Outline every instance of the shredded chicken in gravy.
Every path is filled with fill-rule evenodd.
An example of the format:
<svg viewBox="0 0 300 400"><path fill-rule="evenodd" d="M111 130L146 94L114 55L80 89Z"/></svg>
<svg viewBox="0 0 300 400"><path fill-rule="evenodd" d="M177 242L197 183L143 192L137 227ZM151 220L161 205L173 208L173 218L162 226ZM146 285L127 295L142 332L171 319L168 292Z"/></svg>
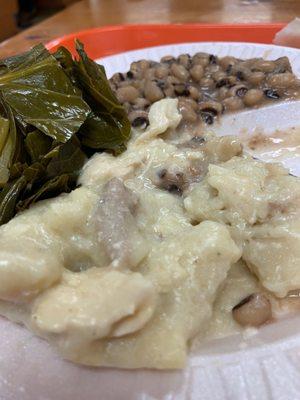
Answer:
<svg viewBox="0 0 300 400"><path fill-rule="evenodd" d="M152 105L149 114L149 127L144 131L135 131L126 151L118 157L105 153L94 155L86 164L79 179L80 187L71 193L38 203L0 228L0 313L23 324L55 346L63 357L84 365L132 368L183 368L191 341L227 335L249 326L259 326L275 318L285 299L296 298L300 285L300 180L279 165L259 161L244 153L238 138L228 136L219 138L194 132L175 130L181 120L176 99L164 99Z"/></svg>

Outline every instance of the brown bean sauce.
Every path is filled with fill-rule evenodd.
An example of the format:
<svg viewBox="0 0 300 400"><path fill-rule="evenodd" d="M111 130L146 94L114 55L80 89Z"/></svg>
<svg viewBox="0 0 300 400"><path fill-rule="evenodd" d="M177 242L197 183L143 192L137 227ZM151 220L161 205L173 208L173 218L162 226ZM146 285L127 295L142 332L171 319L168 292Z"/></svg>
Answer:
<svg viewBox="0 0 300 400"><path fill-rule="evenodd" d="M130 115L134 114L135 118L144 118L150 107L154 102L163 98L179 98L179 108L185 122L198 120L211 125L219 115L225 112L233 112L247 108L255 108L265 104L270 104L283 100L300 98L300 82L292 72L291 64L286 56L271 61L258 58L243 60L228 56L220 58L214 55L205 53L197 53L193 56L183 54L176 58L171 56L165 56L158 62L143 60L132 63L129 71L125 74L117 73L110 79L111 86L115 91L118 98ZM209 111L206 108L205 104L209 104ZM134 118L130 118L132 123Z"/></svg>

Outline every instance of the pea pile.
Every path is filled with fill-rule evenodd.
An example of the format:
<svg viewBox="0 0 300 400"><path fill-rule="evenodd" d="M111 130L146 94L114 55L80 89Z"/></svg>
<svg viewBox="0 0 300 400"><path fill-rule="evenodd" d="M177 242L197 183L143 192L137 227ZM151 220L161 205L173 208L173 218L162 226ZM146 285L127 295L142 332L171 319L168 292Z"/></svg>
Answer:
<svg viewBox="0 0 300 400"><path fill-rule="evenodd" d="M258 58L243 60L228 56L222 58L202 52L194 55L183 54L176 58L171 56L165 56L158 62L143 60L132 63L127 73L117 73L112 76L110 83L119 100L127 110L132 126L144 128L148 123L148 111L151 104L159 100L167 97L179 99L179 109L185 122L192 123L201 120L208 124L212 124L217 116L223 113L236 111L249 107L257 107L268 102L298 98L300 93L300 82L292 72L291 66L287 57L282 57L274 61L270 61Z"/></svg>

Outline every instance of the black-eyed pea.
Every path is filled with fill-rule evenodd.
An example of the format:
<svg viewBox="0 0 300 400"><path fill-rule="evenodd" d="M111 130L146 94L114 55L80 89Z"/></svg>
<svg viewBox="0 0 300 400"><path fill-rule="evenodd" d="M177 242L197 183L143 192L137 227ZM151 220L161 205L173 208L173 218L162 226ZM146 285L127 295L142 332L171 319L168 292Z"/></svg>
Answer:
<svg viewBox="0 0 300 400"><path fill-rule="evenodd" d="M130 82L130 85L134 87L138 90L140 90L138 91L142 90L143 86L143 81L141 80L134 80Z"/></svg>
<svg viewBox="0 0 300 400"><path fill-rule="evenodd" d="M144 93L147 100L151 103L155 102L164 98L164 94L162 90L160 88L155 81L147 80L145 82L144 89Z"/></svg>
<svg viewBox="0 0 300 400"><path fill-rule="evenodd" d="M189 77L189 73L186 68L182 65L181 64L173 63L170 69L170 72L178 79L182 82L183 82L187 81Z"/></svg>
<svg viewBox="0 0 300 400"><path fill-rule="evenodd" d="M209 55L206 53L196 53L192 58L192 64L195 65L202 65L203 69L204 68L209 65Z"/></svg>
<svg viewBox="0 0 300 400"><path fill-rule="evenodd" d="M223 111L223 105L219 102L211 100L212 101L205 101L200 103L198 107L200 112L207 112L217 115L221 114Z"/></svg>
<svg viewBox="0 0 300 400"><path fill-rule="evenodd" d="M179 98L178 105L179 112L182 114L182 118L187 122L196 122L197 120L197 115L194 109L191 104L187 101L189 99L183 98Z"/></svg>
<svg viewBox="0 0 300 400"><path fill-rule="evenodd" d="M228 93L229 97L230 96L244 97L248 90L248 89L245 85L241 84L237 85L236 85L231 88L230 89Z"/></svg>
<svg viewBox="0 0 300 400"><path fill-rule="evenodd" d="M214 80L208 77L204 77L200 80L199 84L200 83L201 88L205 90L206 89L211 89L214 85L215 84Z"/></svg>
<svg viewBox="0 0 300 400"><path fill-rule="evenodd" d="M181 83L181 81L179 79L172 75L169 75L168 77L167 75L166 82L168 85L176 85Z"/></svg>
<svg viewBox="0 0 300 400"><path fill-rule="evenodd" d="M198 101L202 99L203 95L201 91L197 88L195 86L189 85L188 89L189 91L190 97L194 100Z"/></svg>
<svg viewBox="0 0 300 400"><path fill-rule="evenodd" d="M131 86L124 86L126 87L122 87L117 90L116 95L118 99L121 103L129 102L133 102L139 95L139 92L135 87Z"/></svg>
<svg viewBox="0 0 300 400"><path fill-rule="evenodd" d="M179 64L183 65L186 69L189 69L191 64L191 56L188 54L183 54L179 56L177 60L179 63Z"/></svg>
<svg viewBox="0 0 300 400"><path fill-rule="evenodd" d="M154 79L155 75L155 68L149 68L145 70L143 76L146 79Z"/></svg>
<svg viewBox="0 0 300 400"><path fill-rule="evenodd" d="M265 73L269 73L273 72L276 66L275 62L274 61L270 61L261 59L262 60L257 60L255 64L254 62L253 68L263 72Z"/></svg>
<svg viewBox="0 0 300 400"><path fill-rule="evenodd" d="M271 304L269 300L264 294L260 293L254 293L244 299L234 307L232 311L233 317L241 326L249 326L258 327L270 320L272 316Z"/></svg>
<svg viewBox="0 0 300 400"><path fill-rule="evenodd" d="M218 72L223 70L222 69L219 65L215 64L212 64L207 68L211 76L214 76L212 75Z"/></svg>
<svg viewBox="0 0 300 400"><path fill-rule="evenodd" d="M175 97L175 95L174 86L172 85L168 85L164 90L165 97L167 97L171 98Z"/></svg>
<svg viewBox="0 0 300 400"><path fill-rule="evenodd" d="M244 104L241 98L235 96L233 97L229 97L223 100L223 105L226 111L236 111L240 110L244 108Z"/></svg>
<svg viewBox="0 0 300 400"><path fill-rule="evenodd" d="M122 88L128 86L134 86L131 84L133 83L128 80L123 81L119 82L118 87L118 88Z"/></svg>
<svg viewBox="0 0 300 400"><path fill-rule="evenodd" d="M189 96L190 93L188 87L186 83L181 83L173 86L174 88L175 94L178 96Z"/></svg>
<svg viewBox="0 0 300 400"><path fill-rule="evenodd" d="M171 64L176 61L174 57L170 55L167 55L161 58L161 63Z"/></svg>
<svg viewBox="0 0 300 400"><path fill-rule="evenodd" d="M112 81L117 87L119 83L125 80L125 78L123 74L121 73L115 73L110 79L111 83Z"/></svg>
<svg viewBox="0 0 300 400"><path fill-rule="evenodd" d="M147 99L139 97L133 103L133 109L138 110L144 110L150 106L150 102Z"/></svg>
<svg viewBox="0 0 300 400"><path fill-rule="evenodd" d="M133 111L129 113L128 117L131 123L134 128L145 129L149 124L148 113L140 110L141 111Z"/></svg>
<svg viewBox="0 0 300 400"><path fill-rule="evenodd" d="M228 70L228 67L235 65L238 61L236 58L230 56L227 56L220 58L219 61L220 66L222 67L224 71Z"/></svg>
<svg viewBox="0 0 300 400"><path fill-rule="evenodd" d="M267 81L268 86L272 87L273 88L288 88L294 86L296 82L296 78L293 74L289 72L284 72L286 73L273 74L275 75L268 76Z"/></svg>
<svg viewBox="0 0 300 400"><path fill-rule="evenodd" d="M255 71L257 72L251 72L248 77L247 80L249 83L255 86L257 86L261 84L264 80L266 76L263 72L259 71Z"/></svg>
<svg viewBox="0 0 300 400"><path fill-rule="evenodd" d="M275 72L277 73L292 72L292 70L290 62L288 58L289 57L283 56L285 57L281 57L274 61L276 65Z"/></svg>
<svg viewBox="0 0 300 400"><path fill-rule="evenodd" d="M145 71L150 67L150 61L146 60L142 60L135 62L131 63L130 70L134 75L136 78L142 76Z"/></svg>
<svg viewBox="0 0 300 400"><path fill-rule="evenodd" d="M244 104L249 107L253 106L258 105L260 104L264 96L264 92L262 90L258 89L249 89L246 93L243 98Z"/></svg>
<svg viewBox="0 0 300 400"><path fill-rule="evenodd" d="M204 69L202 65L200 64L196 64L190 69L190 73L193 80L197 82L199 82L202 78L204 75Z"/></svg>
<svg viewBox="0 0 300 400"><path fill-rule="evenodd" d="M239 83L239 79L235 76L233 75L229 75L227 79L228 79L228 86L232 86Z"/></svg>
<svg viewBox="0 0 300 400"><path fill-rule="evenodd" d="M219 70L219 71L212 73L212 77L216 82L220 82L222 79L226 79L227 78L227 74L223 71Z"/></svg>
<svg viewBox="0 0 300 400"><path fill-rule="evenodd" d="M218 97L221 101L222 100L229 96L228 91L229 93L229 90L225 85L219 88Z"/></svg>
<svg viewBox="0 0 300 400"><path fill-rule="evenodd" d="M155 77L159 79L162 79L168 76L169 72L169 68L167 66L161 65L155 68Z"/></svg>
<svg viewBox="0 0 300 400"><path fill-rule="evenodd" d="M179 102L180 102L187 105L193 109L195 111L199 110L198 109L198 105L197 102L192 99L188 97L179 97Z"/></svg>

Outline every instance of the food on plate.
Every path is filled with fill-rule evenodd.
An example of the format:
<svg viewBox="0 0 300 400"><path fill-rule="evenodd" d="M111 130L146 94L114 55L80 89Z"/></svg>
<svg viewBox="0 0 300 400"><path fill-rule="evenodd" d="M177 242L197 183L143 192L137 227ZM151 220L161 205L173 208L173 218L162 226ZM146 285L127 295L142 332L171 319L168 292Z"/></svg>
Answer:
<svg viewBox="0 0 300 400"><path fill-rule="evenodd" d="M62 150L70 143L75 143L59 164L57 159L51 169L59 179L62 167L78 177L73 190L43 200L27 202L28 209L16 208L0 229L0 314L25 325L37 335L49 341L64 358L84 365L129 368L175 369L184 367L189 349L204 341L242 331L246 327L258 327L295 308L288 305L297 298L300 286L300 181L280 165L259 161L245 152L237 137L231 136L217 137L203 129L201 124L192 126L182 123L178 98L157 99L147 112L145 126L134 126L128 134L126 115L107 87L104 71L87 58L79 44L80 61L73 61L63 48L50 59L63 75L63 82L72 86L84 111L82 125L70 132L71 138L62 140ZM59 139L48 135L56 131L51 121L46 127L35 127L39 137L49 139L51 150ZM20 125L19 113L10 110L11 119L3 117L3 133L14 124ZM78 151L84 154L83 165L73 167L72 155ZM52 154L47 146L47 151L37 154L46 165ZM90 80L94 73L103 77L102 84ZM33 153L36 147L33 140L30 152L26 155ZM14 66L19 59L6 64ZM107 91L107 96L102 97L102 89ZM27 179L24 172L18 179ZM84 68L83 76L76 70ZM7 173L11 180L11 166Z"/></svg>
<svg viewBox="0 0 300 400"><path fill-rule="evenodd" d="M61 48L52 56L43 45L38 45L26 53L0 61L0 189L0 224L7 222L19 211L23 210L38 200L55 196L62 192L68 192L75 188L77 176L86 159L96 151L108 149L117 153L123 150L130 133L130 124L124 110L118 102L108 83L104 69L88 58L81 43L77 42L78 61L72 59L71 55L65 48Z"/></svg>
<svg viewBox="0 0 300 400"><path fill-rule="evenodd" d="M215 118L226 112L231 112L251 107L257 107L263 104L275 102L279 100L299 98L300 88L300 82L292 72L291 66L287 57L282 57L275 60L267 60L260 58L256 58L244 60L229 56L221 57L206 53L200 52L192 56L188 54L183 54L177 57L169 56L162 57L160 62L145 60L136 61L131 64L130 69L127 73L115 73L110 80L111 86L116 93L118 99L128 112L130 121L134 127L146 127L148 123L147 112L153 103L166 97L178 98L180 111L185 122L193 123L199 120L206 124L213 124Z"/></svg>
<svg viewBox="0 0 300 400"><path fill-rule="evenodd" d="M128 144L128 150L118 157L105 153L94 155L85 166L79 179L81 187L71 193L36 204L13 219L1 228L1 262L9 268L2 268L0 297L5 301L20 303L25 310L21 320L37 333L55 343L65 357L84 364L129 367L177 368L184 365L188 341L200 334L204 335L212 315L214 301L230 270L241 256L263 287L250 295L269 305L271 294L283 297L300 285L298 238L299 227L298 202L300 191L300 182L278 166L263 163L242 155L242 150L236 139L231 137L194 139L180 135L168 140L169 131L160 129L163 112L173 130L180 120L176 100L163 100L150 110L150 127L142 134L137 133ZM247 291L241 294L232 310L233 318L242 325L256 325L269 319L270 309L263 311L263 316L251 315L251 302Z"/></svg>

